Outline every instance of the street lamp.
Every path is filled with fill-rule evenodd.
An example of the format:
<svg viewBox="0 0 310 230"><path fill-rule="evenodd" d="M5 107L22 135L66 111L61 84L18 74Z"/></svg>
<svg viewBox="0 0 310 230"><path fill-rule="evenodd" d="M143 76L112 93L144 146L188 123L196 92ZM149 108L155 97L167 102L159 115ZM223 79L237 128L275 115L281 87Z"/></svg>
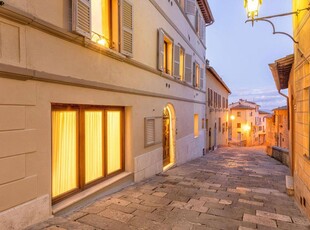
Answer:
<svg viewBox="0 0 310 230"><path fill-rule="evenodd" d="M251 129L249 125L247 124L246 124L242 127L245 132L247 132Z"/></svg>
<svg viewBox="0 0 310 230"><path fill-rule="evenodd" d="M249 19L245 21L245 23L250 22L252 23L252 26L254 26L254 22L263 21L267 22L272 26L273 30L273 34L281 34L285 35L289 37L293 40L294 43L298 44L298 40L297 42L292 36L287 33L283 32L280 32L276 31L274 24L268 19L272 18L286 16L295 14L296 15L303 11L310 11L310 2L308 7L291 12L280 14L268 16L258 18L254 18L259 15L258 14L259 9L262 4L262 0L244 0L244 7L246 8L247 16ZM303 52L302 53L304 56Z"/></svg>
<svg viewBox="0 0 310 230"><path fill-rule="evenodd" d="M258 16L258 12L260 7L262 4L262 0L244 0L244 6L246 9L247 17L253 19L254 19L255 16Z"/></svg>

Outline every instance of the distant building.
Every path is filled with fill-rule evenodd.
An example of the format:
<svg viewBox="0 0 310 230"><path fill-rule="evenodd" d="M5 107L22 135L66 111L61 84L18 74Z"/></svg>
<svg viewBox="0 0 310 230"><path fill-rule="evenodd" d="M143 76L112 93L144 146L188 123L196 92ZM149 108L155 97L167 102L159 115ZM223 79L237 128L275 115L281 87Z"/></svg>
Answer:
<svg viewBox="0 0 310 230"><path fill-rule="evenodd" d="M270 113L265 111L259 110L259 115L258 124L258 138L259 136L258 144L261 145L266 143L266 124L267 118L270 114Z"/></svg>
<svg viewBox="0 0 310 230"><path fill-rule="evenodd" d="M242 143L242 145L250 146L259 144L259 129L260 121L259 108L260 106L253 102L241 99L239 101L229 105L230 113L229 119L229 123L230 130L229 137L231 144L236 143Z"/></svg>
<svg viewBox="0 0 310 230"><path fill-rule="evenodd" d="M231 92L228 87L222 79L217 73L213 67L207 67L206 72L206 77L207 93L206 98L207 96L206 125L206 149L209 150L215 149L219 146L223 146L228 145L228 97Z"/></svg>
<svg viewBox="0 0 310 230"><path fill-rule="evenodd" d="M274 112L275 127L275 131L276 135L275 136L275 140L276 146L281 147L279 148L284 148L288 149L289 147L289 142L288 123L288 111L287 106L283 106L273 110Z"/></svg>
<svg viewBox="0 0 310 230"><path fill-rule="evenodd" d="M289 140L288 119L288 113L287 106L283 106L277 108L273 110L273 114L269 117L267 119L267 129L266 142L267 150L268 154L271 154L271 147L275 146L281 148L285 149L289 149Z"/></svg>
<svg viewBox="0 0 310 230"><path fill-rule="evenodd" d="M266 143L265 143L267 147L267 151L270 156L271 154L271 148L272 146L276 146L275 129L275 124L274 115L270 114L272 115L267 116L266 119Z"/></svg>

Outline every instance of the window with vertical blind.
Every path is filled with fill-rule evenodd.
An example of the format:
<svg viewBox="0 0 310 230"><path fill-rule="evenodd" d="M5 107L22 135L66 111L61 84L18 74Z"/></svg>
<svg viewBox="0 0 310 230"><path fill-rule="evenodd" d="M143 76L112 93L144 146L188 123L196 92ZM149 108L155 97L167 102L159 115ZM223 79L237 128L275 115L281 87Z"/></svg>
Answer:
<svg viewBox="0 0 310 230"><path fill-rule="evenodd" d="M53 204L63 199L124 170L123 131L124 109L120 107L99 107L72 105L53 105L52 110L52 192Z"/></svg>

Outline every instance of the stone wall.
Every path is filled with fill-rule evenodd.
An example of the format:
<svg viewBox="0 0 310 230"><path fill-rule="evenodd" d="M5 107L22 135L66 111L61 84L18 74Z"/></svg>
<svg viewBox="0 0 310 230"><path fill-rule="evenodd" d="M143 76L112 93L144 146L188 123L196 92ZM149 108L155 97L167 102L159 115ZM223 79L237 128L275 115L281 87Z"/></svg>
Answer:
<svg viewBox="0 0 310 230"><path fill-rule="evenodd" d="M272 149L272 154L271 156L282 163L287 166L289 166L289 153L288 149L284 149L276 146L273 146Z"/></svg>

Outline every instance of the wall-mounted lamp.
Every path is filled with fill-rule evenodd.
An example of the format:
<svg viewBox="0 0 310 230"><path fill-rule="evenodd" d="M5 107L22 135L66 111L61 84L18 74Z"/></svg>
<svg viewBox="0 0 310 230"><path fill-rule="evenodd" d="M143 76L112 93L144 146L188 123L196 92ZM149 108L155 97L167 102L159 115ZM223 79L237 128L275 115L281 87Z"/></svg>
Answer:
<svg viewBox="0 0 310 230"><path fill-rule="evenodd" d="M253 19L254 19L255 16L258 16L258 12L260 8L260 7L262 4L262 0L244 0L244 6L246 9L247 17Z"/></svg>
<svg viewBox="0 0 310 230"><path fill-rule="evenodd" d="M104 36L97 33L93 31L92 32L92 40L101 45L107 47L111 48L111 43L109 39Z"/></svg>
<svg viewBox="0 0 310 230"><path fill-rule="evenodd" d="M254 26L254 22L263 21L267 22L272 26L273 30L273 34L282 34L287 36L292 39L294 43L298 43L292 36L287 33L283 32L280 32L276 31L274 24L268 19L272 18L285 16L292 15L298 15L300 12L305 11L310 11L310 4L309 2L309 7L303 9L299 9L293 12L286 13L257 18L254 17L258 16L258 13L259 9L262 4L262 0L244 0L244 7L246 8L247 16L249 19L245 21L245 23L250 22L252 23L252 26Z"/></svg>

